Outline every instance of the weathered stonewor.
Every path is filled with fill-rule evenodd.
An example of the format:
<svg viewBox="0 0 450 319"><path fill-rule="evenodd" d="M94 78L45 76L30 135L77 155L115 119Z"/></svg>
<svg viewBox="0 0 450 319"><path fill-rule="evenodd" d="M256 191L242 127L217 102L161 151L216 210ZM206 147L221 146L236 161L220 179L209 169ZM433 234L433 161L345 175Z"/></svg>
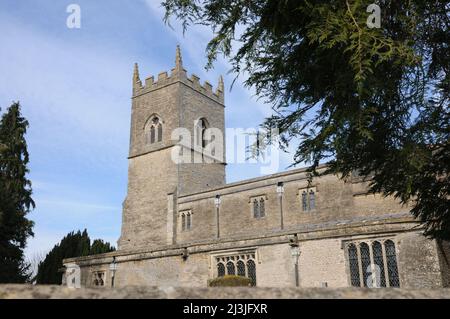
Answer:
<svg viewBox="0 0 450 319"><path fill-rule="evenodd" d="M450 289L429 289L419 290L397 289L367 289L345 288L336 289L328 288L240 288L232 288L228 287L216 288L148 287L129 287L109 290L90 288L74 289L58 286L5 285L0 285L0 299L412 299L417 298L424 299L450 299Z"/></svg>

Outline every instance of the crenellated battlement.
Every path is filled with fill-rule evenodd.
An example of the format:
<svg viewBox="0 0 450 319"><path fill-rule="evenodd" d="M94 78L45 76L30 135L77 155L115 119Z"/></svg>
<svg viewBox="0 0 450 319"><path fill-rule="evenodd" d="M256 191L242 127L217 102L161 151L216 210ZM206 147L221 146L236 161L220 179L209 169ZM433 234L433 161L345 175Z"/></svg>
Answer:
<svg viewBox="0 0 450 319"><path fill-rule="evenodd" d="M187 72L183 67L181 53L179 46L177 46L176 52L175 67L171 70L170 74L166 71L159 73L155 82L154 76L146 77L144 85L140 79L138 64L135 64L133 78L133 97L136 97L172 84L179 82L181 82L195 90L222 104L224 103L224 84L222 75L219 79L217 88L214 91L212 84L206 81L202 84L200 83L200 79L197 75L193 74L189 77L187 76Z"/></svg>

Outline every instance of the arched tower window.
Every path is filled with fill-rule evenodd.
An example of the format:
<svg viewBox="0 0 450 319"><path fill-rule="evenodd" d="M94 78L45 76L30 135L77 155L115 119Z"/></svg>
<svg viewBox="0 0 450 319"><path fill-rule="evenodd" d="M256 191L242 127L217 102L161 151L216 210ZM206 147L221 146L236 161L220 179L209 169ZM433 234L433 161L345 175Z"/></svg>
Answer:
<svg viewBox="0 0 450 319"><path fill-rule="evenodd" d="M202 148L202 149L206 147L207 143L205 136L206 129L208 128L208 123L206 119L202 118L197 121L195 129L195 142L196 146Z"/></svg>
<svg viewBox="0 0 450 319"><path fill-rule="evenodd" d="M162 121L159 117L155 115L150 118L146 125L145 131L146 137L146 142L147 144L151 144L162 141L163 130L163 126Z"/></svg>

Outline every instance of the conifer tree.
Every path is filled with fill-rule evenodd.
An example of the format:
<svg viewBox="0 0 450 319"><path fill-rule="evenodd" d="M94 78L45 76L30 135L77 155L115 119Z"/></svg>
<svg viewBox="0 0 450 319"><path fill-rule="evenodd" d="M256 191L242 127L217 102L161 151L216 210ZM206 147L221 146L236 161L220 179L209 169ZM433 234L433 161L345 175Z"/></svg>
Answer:
<svg viewBox="0 0 450 319"><path fill-rule="evenodd" d="M450 50L449 0L378 0L306 1L298 0L164 0L167 22L172 16L181 21L185 30L191 25L198 24L211 27L214 32L206 49L208 58L207 67L211 67L218 54L229 58L234 75L246 75L245 84L256 89L256 93L273 106L274 113L261 124L266 129L278 129L281 135L275 140L268 138L267 143L279 143L283 149L293 142L299 145L293 157L293 164L311 164L311 176L318 175L317 165L327 163L329 168L323 173L333 173L346 179L357 173L369 181L372 192L394 197L412 206L412 214L422 222L427 236L450 240Z"/></svg>
<svg viewBox="0 0 450 319"><path fill-rule="evenodd" d="M20 107L20 103L13 103L2 116L0 123L0 283L25 283L29 278L29 267L24 260L24 250L27 238L33 235L32 228L34 223L26 218L27 215L35 206L32 196L31 182L27 179L29 156L25 137L28 125L28 121L21 115Z"/></svg>
<svg viewBox="0 0 450 319"><path fill-rule="evenodd" d="M53 284L57 285L61 284L62 279L62 275L60 271L63 265L63 260L67 258L79 257L84 256L110 252L116 250L109 243L99 239L94 240L91 247L91 241L86 228L84 231L72 232L68 234L57 244L53 248L46 256L46 258L39 264L37 274L35 279L37 284Z"/></svg>

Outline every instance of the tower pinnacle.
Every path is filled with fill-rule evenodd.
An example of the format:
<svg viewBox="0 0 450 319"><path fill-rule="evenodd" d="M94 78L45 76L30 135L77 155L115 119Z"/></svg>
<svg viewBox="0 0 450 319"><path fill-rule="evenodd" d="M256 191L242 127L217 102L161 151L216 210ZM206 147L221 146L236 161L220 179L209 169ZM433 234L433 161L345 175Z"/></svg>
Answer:
<svg viewBox="0 0 450 319"><path fill-rule="evenodd" d="M133 81L133 92L135 92L142 87L142 83L140 79L139 72L138 64L136 63L134 64Z"/></svg>
<svg viewBox="0 0 450 319"><path fill-rule="evenodd" d="M223 93L224 91L224 83L222 75L221 74L219 78L218 91Z"/></svg>
<svg viewBox="0 0 450 319"><path fill-rule="evenodd" d="M183 65L182 67L182 59L180 47L178 44L176 48L176 53L175 68L179 70L182 69Z"/></svg>

